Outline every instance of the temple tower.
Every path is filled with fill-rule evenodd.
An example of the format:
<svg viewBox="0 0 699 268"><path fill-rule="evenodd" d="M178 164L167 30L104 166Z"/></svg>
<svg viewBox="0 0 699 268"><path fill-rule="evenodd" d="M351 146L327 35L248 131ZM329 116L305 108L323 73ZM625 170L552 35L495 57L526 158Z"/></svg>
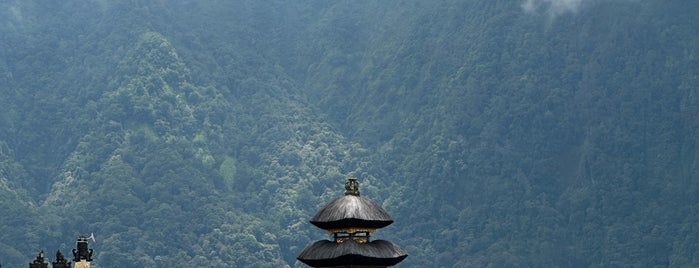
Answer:
<svg viewBox="0 0 699 268"><path fill-rule="evenodd" d="M360 196L359 185L355 177L351 175L345 185L345 195L334 199L319 211L310 221L314 225L325 230L332 235L333 240L320 240L306 247L298 256L298 260L312 267L370 267L375 268L392 266L397 264L407 257L407 252L395 244L385 240L371 240L371 234L375 233L377 229L385 227L393 223L393 220L387 212L373 200Z"/></svg>
<svg viewBox="0 0 699 268"><path fill-rule="evenodd" d="M90 264L92 260L93 249L89 249L88 245L87 236L81 235L77 241L76 249L73 249L72 252L74 256L73 260L74 262L74 268L91 268Z"/></svg>
<svg viewBox="0 0 699 268"><path fill-rule="evenodd" d="M45 255L43 249L37 256L35 260L32 261L32 263L29 263L29 268L48 268L48 264L49 263L45 262Z"/></svg>
<svg viewBox="0 0 699 268"><path fill-rule="evenodd" d="M52 262L52 268L70 268L71 263L69 262L68 261L61 252L59 249L56 253L56 257L55 261Z"/></svg>

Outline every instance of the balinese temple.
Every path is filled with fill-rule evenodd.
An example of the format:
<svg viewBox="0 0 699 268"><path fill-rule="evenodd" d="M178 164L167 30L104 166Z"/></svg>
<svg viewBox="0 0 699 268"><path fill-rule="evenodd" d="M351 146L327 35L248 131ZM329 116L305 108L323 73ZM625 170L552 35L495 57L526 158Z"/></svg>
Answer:
<svg viewBox="0 0 699 268"><path fill-rule="evenodd" d="M310 221L314 225L325 230L331 235L333 240L320 240L306 247L299 255L297 259L307 265L313 267L370 267L375 268L393 266L397 264L407 257L407 252L392 242L384 240L371 240L371 235L375 233L377 229L385 227L393 223L393 219L383 208L374 201L360 195L358 182L354 176L350 176L345 184L345 195L334 199L319 211Z"/></svg>
<svg viewBox="0 0 699 268"><path fill-rule="evenodd" d="M71 264L64 256L59 249L56 253L56 257L55 261L52 262L52 268L71 268Z"/></svg>
<svg viewBox="0 0 699 268"><path fill-rule="evenodd" d="M48 268L48 264L45 260L45 255L43 249L30 264L29 262L29 268Z"/></svg>
<svg viewBox="0 0 699 268"><path fill-rule="evenodd" d="M73 249L72 252L74 256L73 260L74 262L74 268L90 268L90 266L92 259L93 250L88 248L88 241L86 236L81 235L77 241L76 249ZM95 236L90 236L93 238Z"/></svg>

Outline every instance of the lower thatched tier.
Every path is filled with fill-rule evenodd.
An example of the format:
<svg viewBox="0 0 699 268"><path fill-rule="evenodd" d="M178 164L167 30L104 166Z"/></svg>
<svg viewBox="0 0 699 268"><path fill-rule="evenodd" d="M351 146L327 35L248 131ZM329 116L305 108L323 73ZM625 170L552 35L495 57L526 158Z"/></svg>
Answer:
<svg viewBox="0 0 699 268"><path fill-rule="evenodd" d="M395 244L385 240L376 240L366 243L358 243L352 240L348 240L342 243L336 243L332 241L322 240L314 243L306 247L296 259L312 267L332 267L356 265L361 266L392 266L397 264L407 257L407 252Z"/></svg>

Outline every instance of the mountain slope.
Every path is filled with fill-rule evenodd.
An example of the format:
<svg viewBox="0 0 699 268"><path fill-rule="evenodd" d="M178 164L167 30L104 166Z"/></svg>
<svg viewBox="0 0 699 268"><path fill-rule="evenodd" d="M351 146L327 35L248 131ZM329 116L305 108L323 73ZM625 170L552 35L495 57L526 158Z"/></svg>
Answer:
<svg viewBox="0 0 699 268"><path fill-rule="evenodd" d="M233 267L302 267L294 258L306 244L325 236L307 221L325 202L342 193L342 184L348 173L358 176L363 194L381 203L397 222L375 235L405 247L411 255L400 265L408 267L525 266L696 266L697 205L697 121L694 115L699 112L696 4L590 0L576 2L532 1L442 1L438 6L411 0L392 3L335 2L185 1L121 2L117 3L65 1L42 5L31 2L0 2L0 86L2 91L0 119L0 201L7 216L0 219L0 262L9 267L24 265L38 249L69 251L76 234L95 232L95 264L107 267L127 266L170 267L203 265Z"/></svg>

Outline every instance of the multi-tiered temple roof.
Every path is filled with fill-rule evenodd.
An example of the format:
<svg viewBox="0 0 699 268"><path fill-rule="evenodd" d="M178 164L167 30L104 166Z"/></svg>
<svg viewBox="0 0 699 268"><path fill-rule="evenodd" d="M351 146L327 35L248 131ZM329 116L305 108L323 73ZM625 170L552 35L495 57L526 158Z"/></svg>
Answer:
<svg viewBox="0 0 699 268"><path fill-rule="evenodd" d="M345 195L334 199L324 207L311 219L311 223L333 235L333 241L325 240L318 241L306 247L298 256L298 260L312 267L384 267L396 265L407 257L407 252L392 242L384 240L370 240L370 236L378 229L392 224L393 220L387 212L373 200L360 196L358 183L354 177L350 177L345 185Z"/></svg>

